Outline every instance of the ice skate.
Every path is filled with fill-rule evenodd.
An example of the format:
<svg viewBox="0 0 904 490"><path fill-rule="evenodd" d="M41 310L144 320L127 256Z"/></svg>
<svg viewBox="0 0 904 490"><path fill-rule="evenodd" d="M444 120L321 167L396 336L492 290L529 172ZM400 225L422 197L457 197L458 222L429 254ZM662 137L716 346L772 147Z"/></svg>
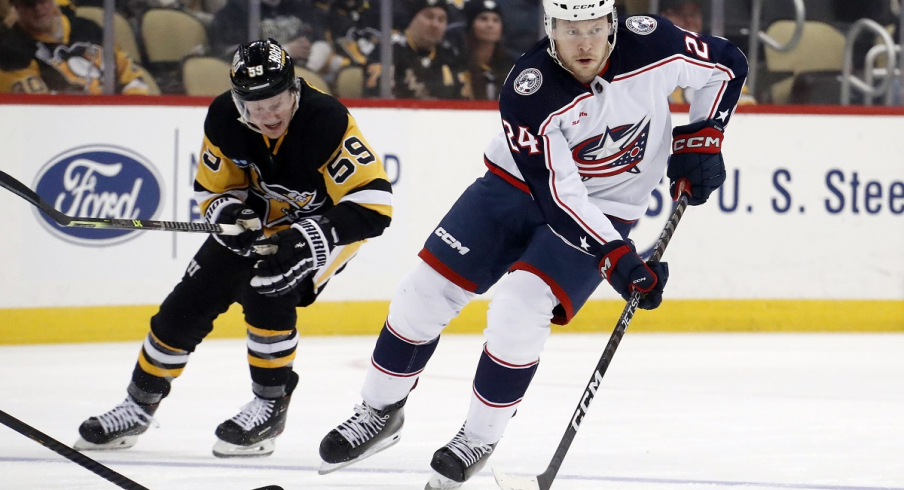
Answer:
<svg viewBox="0 0 904 490"><path fill-rule="evenodd" d="M233 417L218 426L215 433L218 438L212 450L214 456L223 458L238 457L263 457L272 454L275 449L275 438L284 431L292 392L297 384L298 376L293 372L287 387L287 394L277 399L264 399L257 397L249 403L242 407L241 411Z"/></svg>
<svg viewBox="0 0 904 490"><path fill-rule="evenodd" d="M447 444L435 452L431 462L431 466L435 472L426 485L424 490L452 489L458 488L485 465L487 460L497 444L488 444L476 439L465 437L463 426L454 438Z"/></svg>
<svg viewBox="0 0 904 490"><path fill-rule="evenodd" d="M125 449L135 446L139 435L148 430L150 424L158 425L153 416L159 404L146 405L137 403L129 395L124 401L106 413L85 420L79 427L80 438L74 443L74 448L80 450L102 450Z"/></svg>
<svg viewBox="0 0 904 490"><path fill-rule="evenodd" d="M406 398L381 410L374 409L365 402L355 406L355 415L328 433L321 442L319 452L324 462L319 469L319 474L326 474L362 460L394 445L400 440L400 432L404 423L404 406Z"/></svg>

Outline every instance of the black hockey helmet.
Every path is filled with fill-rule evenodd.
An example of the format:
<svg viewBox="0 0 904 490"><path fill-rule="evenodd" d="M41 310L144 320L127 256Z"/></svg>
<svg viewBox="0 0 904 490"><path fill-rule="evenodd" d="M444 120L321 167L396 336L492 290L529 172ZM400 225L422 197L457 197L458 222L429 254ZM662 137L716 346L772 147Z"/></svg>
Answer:
<svg viewBox="0 0 904 490"><path fill-rule="evenodd" d="M238 46L233 59L231 74L232 90L234 98L244 101L255 101L269 98L277 95L295 85L296 79L293 61L286 51L274 39L266 39Z"/></svg>

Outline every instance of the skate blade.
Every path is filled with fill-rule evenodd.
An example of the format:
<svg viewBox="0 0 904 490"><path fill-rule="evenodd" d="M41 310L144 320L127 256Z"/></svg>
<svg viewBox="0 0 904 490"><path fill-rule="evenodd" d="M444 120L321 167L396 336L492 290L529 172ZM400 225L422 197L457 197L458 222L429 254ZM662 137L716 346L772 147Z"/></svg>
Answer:
<svg viewBox="0 0 904 490"><path fill-rule="evenodd" d="M137 434L132 436L125 436L103 444L98 444L92 443L80 437L73 446L76 449L81 451L90 450L117 450L130 448L136 444L138 439Z"/></svg>
<svg viewBox="0 0 904 490"><path fill-rule="evenodd" d="M434 472L425 487L425 490L443 490L460 488L464 483L452 480L438 473Z"/></svg>
<svg viewBox="0 0 904 490"><path fill-rule="evenodd" d="M323 462L317 472L321 475L328 474L365 459L394 445L399 442L401 434L398 433L376 445L356 458L342 463L331 463Z"/></svg>
<svg viewBox="0 0 904 490"><path fill-rule="evenodd" d="M275 449L275 442L271 439L249 446L241 446L225 442L221 440L217 440L212 450L214 456L221 458L260 457L268 456L273 453Z"/></svg>

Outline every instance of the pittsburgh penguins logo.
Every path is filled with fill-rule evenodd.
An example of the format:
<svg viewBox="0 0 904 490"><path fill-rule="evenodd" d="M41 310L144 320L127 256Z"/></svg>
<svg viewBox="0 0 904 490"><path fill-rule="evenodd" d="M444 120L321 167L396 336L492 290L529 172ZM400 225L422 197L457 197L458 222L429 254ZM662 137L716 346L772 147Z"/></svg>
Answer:
<svg viewBox="0 0 904 490"><path fill-rule="evenodd" d="M103 74L102 69L102 51L100 47L89 43L78 42L68 46L60 45L52 48L42 43L38 43L38 48L35 53L36 58L52 67L70 84L85 88L86 92L93 93L100 93Z"/></svg>

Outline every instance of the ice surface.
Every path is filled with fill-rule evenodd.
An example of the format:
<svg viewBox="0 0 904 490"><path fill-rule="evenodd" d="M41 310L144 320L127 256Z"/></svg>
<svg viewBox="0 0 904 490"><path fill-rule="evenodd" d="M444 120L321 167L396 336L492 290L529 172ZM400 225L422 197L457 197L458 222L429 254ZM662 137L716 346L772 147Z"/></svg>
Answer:
<svg viewBox="0 0 904 490"><path fill-rule="evenodd" d="M633 334L628 331L554 483L552 489L687 490L752 490L775 489L846 490L904 489L904 334ZM318 444L323 435L353 412L375 337L301 337L295 368L302 378L292 402L288 426L271 458L222 460L211 455L215 426L236 413L251 397L245 347L242 340L208 340L201 345L156 415L161 426L143 435L134 449L86 454L152 490L248 490L271 483L290 489L422 489L428 477L431 453L455 435L467 411L472 377L484 341L478 336L446 335L406 406L406 426L399 444L359 464L328 475L318 475ZM141 344L136 343L0 346L0 409L70 446L75 441L81 420L106 411L121 401ZM609 332L593 335L552 335L534 381L489 464L505 472L531 476L545 470L608 338ZM116 486L6 427L0 426L0 489L112 489ZM489 465L462 490L497 489Z"/></svg>

